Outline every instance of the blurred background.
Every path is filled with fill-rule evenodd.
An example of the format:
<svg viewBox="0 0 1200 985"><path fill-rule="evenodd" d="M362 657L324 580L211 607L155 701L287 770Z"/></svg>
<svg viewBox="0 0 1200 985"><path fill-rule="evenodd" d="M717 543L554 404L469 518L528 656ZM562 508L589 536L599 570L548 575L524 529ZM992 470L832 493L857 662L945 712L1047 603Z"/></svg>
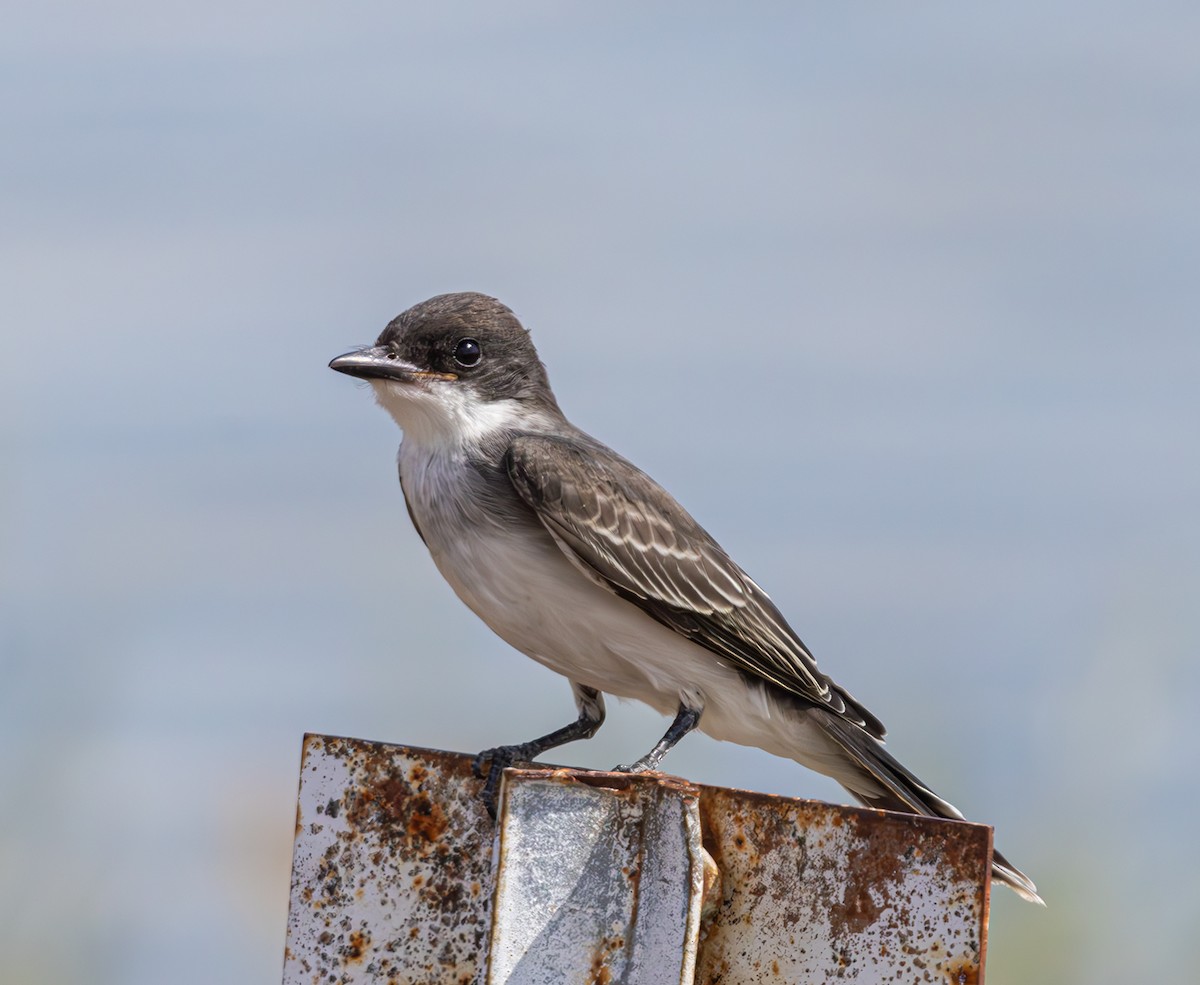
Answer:
<svg viewBox="0 0 1200 985"><path fill-rule="evenodd" d="M1200 245L1200 10L1194 4L806 5L150 3L47 3L7 11L0 54L0 981L140 984L275 981L281 968L300 739L309 730L468 751L531 737L573 716L567 683L505 647L456 602L410 528L394 473L399 432L360 385L325 368L330 357L372 339L397 312L437 292L472 289L500 296L531 329L568 415L661 479L771 593L823 665L889 724L891 750L973 817L996 825L998 845L1039 883L1047 910L994 893L988 982L1116 983L1190 978L1197 903L1195 710L1200 702L1200 501L1197 250ZM701 781L844 801L837 786L784 760L695 736L667 764ZM645 752L666 723L639 706L614 706L602 734L558 758L601 768Z"/></svg>

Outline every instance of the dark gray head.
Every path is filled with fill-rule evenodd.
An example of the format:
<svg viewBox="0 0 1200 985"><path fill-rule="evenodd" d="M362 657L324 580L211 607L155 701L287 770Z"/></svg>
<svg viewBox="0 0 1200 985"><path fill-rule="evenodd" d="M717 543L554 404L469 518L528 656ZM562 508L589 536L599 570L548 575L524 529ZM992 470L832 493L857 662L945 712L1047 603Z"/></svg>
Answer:
<svg viewBox="0 0 1200 985"><path fill-rule="evenodd" d="M509 308L495 299L477 292L439 295L410 308L388 324L373 346L337 357L329 364L334 370L371 381L378 399L410 436L418 440L441 440L457 434L491 430L503 422L560 415L544 369L529 335Z"/></svg>

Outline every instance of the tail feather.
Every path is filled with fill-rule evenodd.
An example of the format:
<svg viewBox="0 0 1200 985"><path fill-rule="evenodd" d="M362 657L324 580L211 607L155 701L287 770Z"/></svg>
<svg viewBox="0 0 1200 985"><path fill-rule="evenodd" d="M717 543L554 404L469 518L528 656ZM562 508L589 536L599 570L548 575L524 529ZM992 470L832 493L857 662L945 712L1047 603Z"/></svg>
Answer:
<svg viewBox="0 0 1200 985"><path fill-rule="evenodd" d="M820 710L816 715L825 731L874 782L870 791L855 789L846 779L839 777L839 781L858 800L868 807L956 820L965 820L963 814L951 804L938 796L886 751L881 742L873 738L851 722ZM1045 906L1033 882L998 851L993 851L992 877L1012 889L1024 899Z"/></svg>

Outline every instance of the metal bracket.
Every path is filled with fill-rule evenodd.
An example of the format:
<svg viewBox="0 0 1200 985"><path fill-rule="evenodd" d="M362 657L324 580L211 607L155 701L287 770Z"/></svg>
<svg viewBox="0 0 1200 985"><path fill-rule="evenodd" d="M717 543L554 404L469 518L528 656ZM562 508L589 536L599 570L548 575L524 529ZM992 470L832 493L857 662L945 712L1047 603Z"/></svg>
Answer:
<svg viewBox="0 0 1200 985"><path fill-rule="evenodd" d="M471 756L309 734L304 743L284 973L285 985L370 982L421 985L669 985L828 981L977 983L982 980L990 883L990 827L694 785L674 777L545 769L507 771L496 823L491 821L478 796L482 783L470 773Z"/></svg>

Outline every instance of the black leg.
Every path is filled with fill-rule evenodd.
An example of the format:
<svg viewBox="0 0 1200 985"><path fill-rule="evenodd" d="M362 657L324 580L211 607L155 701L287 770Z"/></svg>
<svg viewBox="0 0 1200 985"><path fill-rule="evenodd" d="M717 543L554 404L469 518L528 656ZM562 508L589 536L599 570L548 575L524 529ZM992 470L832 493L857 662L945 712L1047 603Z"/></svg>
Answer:
<svg viewBox="0 0 1200 985"><path fill-rule="evenodd" d="M684 736L698 726L702 711L681 705L677 715L662 738L649 753L631 765L614 767L614 771L634 773L638 773L656 770L662 759Z"/></svg>
<svg viewBox="0 0 1200 985"><path fill-rule="evenodd" d="M484 750L475 757L473 769L477 777L488 777L481 794L491 816L495 818L499 785L504 769L518 762L531 762L548 750L576 740L590 738L598 731L605 718L603 695L597 690L572 681L572 687L579 712L577 720L542 737L523 743Z"/></svg>

